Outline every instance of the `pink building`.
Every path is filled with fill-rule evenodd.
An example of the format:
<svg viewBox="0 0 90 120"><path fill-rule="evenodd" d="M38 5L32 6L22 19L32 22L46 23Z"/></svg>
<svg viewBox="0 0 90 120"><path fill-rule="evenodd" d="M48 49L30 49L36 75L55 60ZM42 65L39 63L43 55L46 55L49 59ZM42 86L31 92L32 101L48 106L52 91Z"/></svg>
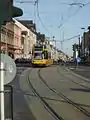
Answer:
<svg viewBox="0 0 90 120"><path fill-rule="evenodd" d="M8 23L4 26L2 26L1 32L1 36L0 47L2 47L2 52L3 52L7 51L8 55L12 57L14 59L18 57L20 57L21 53L21 29L16 25L14 21Z"/></svg>
<svg viewBox="0 0 90 120"><path fill-rule="evenodd" d="M14 45L15 51L14 55L15 59L19 57L21 57L22 50L21 45L21 28L19 27L15 24L14 27Z"/></svg>

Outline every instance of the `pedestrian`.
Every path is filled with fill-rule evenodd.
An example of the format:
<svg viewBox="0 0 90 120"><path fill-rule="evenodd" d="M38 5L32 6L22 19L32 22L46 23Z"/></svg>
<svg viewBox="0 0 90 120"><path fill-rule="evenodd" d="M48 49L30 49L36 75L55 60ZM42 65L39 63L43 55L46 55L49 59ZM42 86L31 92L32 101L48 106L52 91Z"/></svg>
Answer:
<svg viewBox="0 0 90 120"><path fill-rule="evenodd" d="M75 70L77 65L77 60L76 57L74 61L75 65Z"/></svg>

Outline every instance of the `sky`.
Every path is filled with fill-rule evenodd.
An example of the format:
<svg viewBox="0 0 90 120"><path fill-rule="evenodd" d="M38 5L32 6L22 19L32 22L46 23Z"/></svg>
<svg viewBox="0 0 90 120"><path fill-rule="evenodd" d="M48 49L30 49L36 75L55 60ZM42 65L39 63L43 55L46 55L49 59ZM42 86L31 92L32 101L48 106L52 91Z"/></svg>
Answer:
<svg viewBox="0 0 90 120"><path fill-rule="evenodd" d="M78 37L75 38L70 40L65 40L67 41L63 42L63 47L61 47L61 45L60 41L73 37L73 36L82 35L83 31L81 28L84 27L86 30L87 32L87 29L90 24L90 3L87 5L81 8L80 6L74 5L68 5L75 2L80 3L84 3L90 2L90 0L38 0L38 9L37 11L37 6L34 6L34 4L29 2L29 3L26 2L22 3L18 2L21 1L35 1L33 0L14 0L14 5L21 8L23 11L23 16L22 16L17 19L21 19L32 20L36 23L37 31L42 33L46 35L46 37L50 37L52 39L53 36L55 36L55 40L57 40L56 44L58 49L59 49L65 52L66 54L71 55L72 55L73 51L72 50L72 44L77 43L78 43ZM39 16L38 18L38 14L39 12ZM39 18L40 16L40 20Z"/></svg>

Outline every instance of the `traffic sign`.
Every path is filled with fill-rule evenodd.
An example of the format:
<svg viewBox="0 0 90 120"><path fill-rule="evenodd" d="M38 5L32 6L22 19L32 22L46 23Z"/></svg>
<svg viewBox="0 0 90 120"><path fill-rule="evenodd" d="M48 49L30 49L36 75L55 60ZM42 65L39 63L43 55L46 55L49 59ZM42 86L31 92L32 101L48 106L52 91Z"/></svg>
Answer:
<svg viewBox="0 0 90 120"><path fill-rule="evenodd" d="M1 63L5 64L4 65L5 74L4 77L4 85L8 84L9 83L13 80L16 75L16 66L12 58L7 55L8 54L3 54L1 53L0 55ZM1 75L0 73L0 77L1 79ZM1 72L1 71L0 70L0 72Z"/></svg>
<svg viewBox="0 0 90 120"><path fill-rule="evenodd" d="M78 57L77 59L77 63L80 63L81 59L81 58Z"/></svg>

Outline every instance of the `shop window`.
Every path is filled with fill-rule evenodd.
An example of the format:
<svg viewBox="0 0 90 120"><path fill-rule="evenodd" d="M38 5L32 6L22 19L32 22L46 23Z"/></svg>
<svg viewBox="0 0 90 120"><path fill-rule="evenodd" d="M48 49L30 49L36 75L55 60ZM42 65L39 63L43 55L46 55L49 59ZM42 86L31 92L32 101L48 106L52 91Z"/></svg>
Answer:
<svg viewBox="0 0 90 120"><path fill-rule="evenodd" d="M44 59L48 59L48 53L49 52L45 51L41 53L44 54Z"/></svg>

